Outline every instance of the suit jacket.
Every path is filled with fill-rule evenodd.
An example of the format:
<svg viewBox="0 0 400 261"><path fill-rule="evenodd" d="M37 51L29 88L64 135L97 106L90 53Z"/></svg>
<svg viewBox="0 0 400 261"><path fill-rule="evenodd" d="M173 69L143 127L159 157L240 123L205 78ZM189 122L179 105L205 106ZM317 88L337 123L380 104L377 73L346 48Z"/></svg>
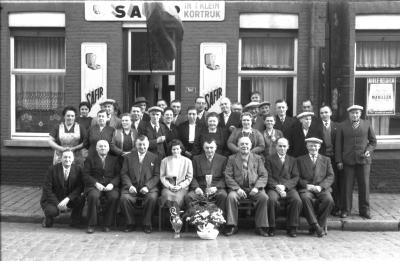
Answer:
<svg viewBox="0 0 400 261"><path fill-rule="evenodd" d="M343 163L348 165L363 164L371 164L371 157L366 158L363 154L367 151L372 152L375 148L377 144L376 136L369 122L361 119L359 127L357 129L353 129L352 124L350 120L346 120L340 124L340 126L337 132L335 146L335 159L337 163Z"/></svg>
<svg viewBox="0 0 400 261"><path fill-rule="evenodd" d="M123 129L117 129L115 132L111 142L110 147L111 151L116 155L122 155L123 151L124 135ZM133 147L131 148L135 148L135 141L138 135L138 133L135 129L131 129L131 133L130 138L131 138Z"/></svg>
<svg viewBox="0 0 400 261"><path fill-rule="evenodd" d="M207 186L206 179L206 175L212 174L212 178L211 187L216 187L220 189L224 189L226 187L224 174L223 172L226 166L227 158L223 156L216 153L213 158L211 164L210 163L204 153L194 156L192 161L193 167L193 178L190 187L193 191L197 188L202 188L200 189L205 190Z"/></svg>
<svg viewBox="0 0 400 261"><path fill-rule="evenodd" d="M228 134L226 131L218 127L216 133L210 133L207 128L202 128L202 129L199 134L195 138L195 140L193 150L193 155L198 155L202 153L203 151L203 145L204 141L211 139L215 139L216 140L217 148L216 153L226 156L230 154L228 149L226 145L227 144Z"/></svg>
<svg viewBox="0 0 400 261"><path fill-rule="evenodd" d="M113 127L113 128L117 129L122 127L121 123L121 119L116 116L117 115L113 115L115 114L111 115L110 119L107 123L107 126ZM98 124L98 120L97 117L94 117L91 122L91 126L94 126Z"/></svg>
<svg viewBox="0 0 400 261"><path fill-rule="evenodd" d="M269 189L275 189L276 185L280 185L280 184L284 185L287 191L294 189L296 189L299 178L299 173L297 167L296 159L288 155L285 156L285 160L283 165L277 153L275 153L267 157L265 162L265 166L269 174L269 177L267 187Z"/></svg>
<svg viewBox="0 0 400 261"><path fill-rule="evenodd" d="M150 122L148 122L145 126L145 127L140 129L139 132L140 135L144 135L148 137L149 141L149 146L148 150L153 153L157 154L160 159L164 158L166 155L166 143L165 141L161 143L157 143L157 138L161 136L163 136L167 137L168 133L167 127L163 124L160 121L158 132L154 129Z"/></svg>
<svg viewBox="0 0 400 261"><path fill-rule="evenodd" d="M218 126L220 127L229 133L230 133L229 128L231 126L235 126L236 128L240 128L241 126L241 114L237 112L231 112L231 113L226 124L225 123L224 118L224 114L222 113L219 114L219 121Z"/></svg>
<svg viewBox="0 0 400 261"><path fill-rule="evenodd" d="M276 153L276 147L277 141L278 139L283 137L283 133L280 130L274 129L272 134L270 137L269 135L267 131L268 130L265 130L262 132L265 144L265 148L263 154L265 158L269 156L270 155L274 155L272 154Z"/></svg>
<svg viewBox="0 0 400 261"><path fill-rule="evenodd" d="M178 114L178 115L175 121L174 122L175 125L178 126L184 122L188 120L187 115L181 114L182 113Z"/></svg>
<svg viewBox="0 0 400 261"><path fill-rule="evenodd" d="M266 129L264 121L265 121L264 116L260 115L257 115L255 122L252 127L255 129L259 130L261 133Z"/></svg>
<svg viewBox="0 0 400 261"><path fill-rule="evenodd" d="M197 119L197 123L199 123L203 125L204 126L208 125L207 124L206 119L208 113L205 109L202 115L202 117Z"/></svg>
<svg viewBox="0 0 400 261"><path fill-rule="evenodd" d="M178 129L178 137L182 142L188 152L189 142L189 121L186 121L180 125ZM196 122L195 133L195 140L196 140L198 135L199 135L203 128L203 125L199 124L200 123Z"/></svg>
<svg viewBox="0 0 400 261"><path fill-rule="evenodd" d="M98 125L96 125L91 127L90 128L84 142L84 147L88 148L89 152L89 155L97 154L96 147L97 142L100 140L104 140L108 141L109 144L111 144L112 138L114 135L115 130L113 127L109 126L105 126L100 133L100 129Z"/></svg>
<svg viewBox="0 0 400 261"><path fill-rule="evenodd" d="M265 149L265 144L263 136L258 130L252 128L252 132L249 137L252 143L252 152L259 154L261 154ZM227 141L227 146L233 154L239 152L239 149L237 143L239 139L239 138L243 136L242 129L242 128L233 131L229 137Z"/></svg>
<svg viewBox="0 0 400 261"><path fill-rule="evenodd" d="M131 185L137 189L138 193L142 188L146 186L150 192L154 192L158 191L158 186L160 178L160 163L159 159L156 154L154 154L148 151L143 158L141 170L139 166L140 166L138 152L136 151L124 156L124 160L123 165L121 171L121 175L122 191L128 191Z"/></svg>
<svg viewBox="0 0 400 261"><path fill-rule="evenodd" d="M330 158L324 156L318 153L318 155L315 166L314 165L309 155L310 154L306 154L297 158L297 166L299 171L299 175L300 179L298 184L299 192L307 190L305 185L309 184L321 186L323 190L327 190L330 191L330 188L334 180L334 174Z"/></svg>
<svg viewBox="0 0 400 261"><path fill-rule="evenodd" d="M144 121L143 119L141 120L140 120L137 129L134 123L133 121L132 124L132 129L134 129L139 133L141 133L146 126L148 122L149 121Z"/></svg>
<svg viewBox="0 0 400 261"><path fill-rule="evenodd" d="M114 185L114 190L117 189L120 183L120 166L117 155L115 156L108 154L105 159L105 166L103 170L102 161L98 153L94 153L96 154L89 155L85 161L84 165L83 174L83 180L85 184L85 190L87 191L93 188L97 181L103 185L107 185L110 183Z"/></svg>
<svg viewBox="0 0 400 261"><path fill-rule="evenodd" d="M40 201L42 206L49 204L58 205L60 201L67 197L72 201L81 195L81 193L83 190L82 173L82 169L78 165L72 164L67 181L64 180L64 173L62 163L58 163L49 167L47 173L43 187L42 195Z"/></svg>
<svg viewBox="0 0 400 261"><path fill-rule="evenodd" d="M320 119L317 120L318 127L321 131L323 136L324 144L324 151L319 152L325 156L329 156L330 157L334 155L335 151L336 134L337 132L338 127L338 123L331 120L330 123L330 129L331 131L330 140L332 147L332 155L327 155L325 137L323 132L325 127L324 126L323 121Z"/></svg>
<svg viewBox="0 0 400 261"><path fill-rule="evenodd" d="M301 124L294 124L293 128L290 134L289 142L290 148L289 146L288 154L294 157L302 156L303 155L308 154L308 149L307 151L305 139L307 138L314 137L323 140L323 133L322 131L317 124L311 125L306 136L304 134ZM324 144L322 144L319 152L322 154L324 153Z"/></svg>
<svg viewBox="0 0 400 261"><path fill-rule="evenodd" d="M278 116L276 114L275 119L275 123L274 128L279 130L283 132L284 137L287 139L289 139L291 130L293 126L294 125L299 121L295 118L288 116L285 117L285 121L282 123Z"/></svg>
<svg viewBox="0 0 400 261"><path fill-rule="evenodd" d="M167 144L174 139L178 139L178 130L177 126L173 123L172 122L169 129L166 124L164 124L166 128L167 133L166 136L166 144ZM168 155L168 152L167 153Z"/></svg>
<svg viewBox="0 0 400 261"><path fill-rule="evenodd" d="M248 175L249 185L251 189L255 187L260 189L266 187L268 179L268 174L266 169L265 169L262 157L251 152L249 156L248 163ZM224 172L227 189L228 188L231 190L238 190L239 188L243 188L244 182L244 178L242 172L242 161L241 157L240 152L233 155L229 156L227 164Z"/></svg>

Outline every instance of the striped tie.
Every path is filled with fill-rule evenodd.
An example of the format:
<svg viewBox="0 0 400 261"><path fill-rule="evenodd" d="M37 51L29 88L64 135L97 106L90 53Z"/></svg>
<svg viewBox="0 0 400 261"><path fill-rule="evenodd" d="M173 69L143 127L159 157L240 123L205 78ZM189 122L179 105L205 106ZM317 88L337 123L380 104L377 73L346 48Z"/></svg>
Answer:
<svg viewBox="0 0 400 261"><path fill-rule="evenodd" d="M353 121L352 124L353 129L357 129L359 127L360 123L360 121Z"/></svg>

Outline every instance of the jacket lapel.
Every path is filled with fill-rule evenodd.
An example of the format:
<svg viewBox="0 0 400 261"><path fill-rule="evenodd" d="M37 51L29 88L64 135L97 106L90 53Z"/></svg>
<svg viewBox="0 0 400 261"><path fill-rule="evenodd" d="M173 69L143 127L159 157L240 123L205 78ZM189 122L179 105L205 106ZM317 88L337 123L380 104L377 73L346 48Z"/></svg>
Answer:
<svg viewBox="0 0 400 261"><path fill-rule="evenodd" d="M64 169L62 164L59 164L57 173L57 177L59 181L59 184L62 186L60 187L65 187L64 174Z"/></svg>
<svg viewBox="0 0 400 261"><path fill-rule="evenodd" d="M317 183L319 178L319 174L321 173L321 166L322 168L321 163L322 163L321 160L321 156L318 154L316 162L315 167L313 174L314 174L313 179L313 184L316 184Z"/></svg>

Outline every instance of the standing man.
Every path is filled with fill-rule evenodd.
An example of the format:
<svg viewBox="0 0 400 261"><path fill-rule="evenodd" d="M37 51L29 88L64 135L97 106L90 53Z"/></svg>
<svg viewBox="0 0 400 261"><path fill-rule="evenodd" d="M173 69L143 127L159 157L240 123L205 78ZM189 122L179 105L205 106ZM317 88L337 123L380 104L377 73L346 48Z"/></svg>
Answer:
<svg viewBox="0 0 400 261"><path fill-rule="evenodd" d="M252 145L250 139L244 136L238 140L239 152L230 156L224 173L227 187L229 191L226 204L227 214L227 229L225 232L226 237L238 233L238 208L241 199L249 199L254 202L255 214L256 234L263 236L269 236L266 230L268 226L268 197L264 190L268 179L268 174L264 166L262 157L251 152L250 151Z"/></svg>
<svg viewBox="0 0 400 261"><path fill-rule="evenodd" d="M341 216L344 218L351 214L352 204L352 196L355 176L357 179L359 202L359 216L369 219L371 218L370 212L369 195L369 181L371 162L371 154L376 146L377 142L375 134L369 121L360 119L362 113L363 107L358 105L352 105L347 110L349 114L349 119L342 122L336 136L336 142L335 155L337 166L339 170L344 170L344 193L343 206Z"/></svg>
<svg viewBox="0 0 400 261"><path fill-rule="evenodd" d="M233 102L231 106L232 112L236 112L240 114L243 112L243 107L241 103L239 102L235 102L234 104Z"/></svg>
<svg viewBox="0 0 400 261"><path fill-rule="evenodd" d="M268 233L271 237L275 235L275 228L276 212L282 203L286 208L287 234L291 237L297 237L297 228L299 225L299 218L302 207L302 202L296 189L299 178L299 175L295 158L294 158L286 154L289 147L288 139L282 137L277 140L276 149L277 152L267 157L265 164L265 166L269 174L269 177L267 187L267 193L269 198L268 203L268 214L269 228Z"/></svg>
<svg viewBox="0 0 400 261"><path fill-rule="evenodd" d="M253 127L254 128L258 130L259 130L262 134L265 129L265 119L268 114L269 116L270 108L270 103L269 101L265 101L259 104L259 112L256 118L256 120Z"/></svg>
<svg viewBox="0 0 400 261"><path fill-rule="evenodd" d="M336 216L340 216L340 211L342 208L341 198L343 193L344 193L343 188L343 176L339 172L336 166L335 161L335 145L336 135L338 127L337 123L331 120L332 111L330 107L325 105L320 108L320 118L318 122L319 127L323 134L323 143L325 146L325 150L322 154L330 158L331 160L335 176L334 178L334 182L332 186L332 194L335 204L334 210L333 210L332 214Z"/></svg>
<svg viewBox="0 0 400 261"><path fill-rule="evenodd" d="M149 141L146 136L140 135L135 142L136 151L135 151L124 157L124 162L121 171L121 176L122 190L120 202L121 202L121 209L126 219L126 226L124 230L126 232L130 232L135 230L134 206L138 200L140 201L144 211L143 220L143 231L146 233L152 233L152 218L158 197L158 189L160 165L160 161L156 155L148 151Z"/></svg>
<svg viewBox="0 0 400 261"><path fill-rule="evenodd" d="M141 110L142 116L142 120L147 121L147 122L150 121L150 117L146 110L148 106L148 102L145 97L138 97L135 99L135 103L134 101L133 106L139 107Z"/></svg>
<svg viewBox="0 0 400 261"><path fill-rule="evenodd" d="M220 107L222 112L219 115L219 127L221 127L226 133L230 134L235 129L240 127L241 122L240 117L240 113L236 112L232 112L231 107L231 102L229 98L225 97L220 99Z"/></svg>
<svg viewBox="0 0 400 261"><path fill-rule="evenodd" d="M97 154L89 155L84 164L83 179L85 186L85 191L87 195L88 219L88 224L87 233L94 233L97 222L98 207L100 203L99 200L102 195L106 198L103 229L106 233L110 231L110 227L114 221L119 197L120 167L118 157L109 154L109 143L105 140L98 140L96 147Z"/></svg>
<svg viewBox="0 0 400 261"><path fill-rule="evenodd" d="M324 232L322 228L326 226L327 218L333 209L334 203L330 192L331 190L331 186L334 180L334 175L330 159L318 153L323 140L313 137L306 139L308 154L301 156L297 158L297 164L300 178L299 181L299 194L303 204L303 208L305 216L310 226L310 234L316 233L318 237L324 237Z"/></svg>
<svg viewBox="0 0 400 261"><path fill-rule="evenodd" d="M217 153L216 154L217 145L215 139L204 141L203 146L204 153L194 156L192 161L193 167L193 178L190 185L190 192L185 197L186 206L189 206L192 201L201 199L202 196L209 195L218 207L222 210L225 215L226 211L226 200L227 196L225 180L223 172L226 165L227 158ZM211 183L207 185L207 175L211 175Z"/></svg>
<svg viewBox="0 0 400 261"><path fill-rule="evenodd" d="M141 107L133 106L131 108L132 127L134 129L137 131L140 129L144 128L145 124L146 126L146 120L145 122L142 118L143 115L140 108Z"/></svg>
<svg viewBox="0 0 400 261"><path fill-rule="evenodd" d="M192 157L192 153L194 148L194 143L198 136L202 130L203 126L204 125L200 124L197 116L197 111L195 107L193 106L189 106L187 110L187 116L188 120L181 124L178 129L178 136L179 140L184 144L185 150L184 155L190 158Z"/></svg>
<svg viewBox="0 0 400 261"><path fill-rule="evenodd" d="M168 105L166 101L162 99L161 99L157 101L156 105L164 110L168 107Z"/></svg>
<svg viewBox="0 0 400 261"><path fill-rule="evenodd" d="M200 96L195 99L195 107L197 111L197 113L198 123L199 123L205 126L206 124L206 119L207 113L206 109L207 105L205 98L201 96Z"/></svg>
<svg viewBox="0 0 400 261"><path fill-rule="evenodd" d="M261 101L261 93L259 91L255 91L251 93L251 97L250 98L251 102L255 102L260 103Z"/></svg>
<svg viewBox="0 0 400 261"><path fill-rule="evenodd" d="M163 111L160 107L154 106L149 109L150 117L150 121L145 125L143 129L139 129L139 134L147 136L149 140L149 151L157 155L162 160L166 155L166 136L168 132L165 125L161 124L160 120L162 116Z"/></svg>
<svg viewBox="0 0 400 261"><path fill-rule="evenodd" d="M61 158L61 163L56 164L49 167L43 188L42 196L40 202L42 208L45 216L41 226L46 227L52 227L54 217L58 216L60 212L66 211L68 209L72 209L70 225L74 227L80 225L82 209L84 205L84 200L80 193L83 191L82 174L82 169L77 165L73 164L74 158L74 153L70 150L63 150Z"/></svg>
<svg viewBox="0 0 400 261"><path fill-rule="evenodd" d="M106 121L107 126L108 126L112 127L116 129L121 127L121 119L117 117L115 113L114 112L114 108L115 100L111 99L107 99L100 104L102 108L106 111L107 116ZM98 124L98 118L96 117L92 119L91 126Z"/></svg>
<svg viewBox="0 0 400 261"><path fill-rule="evenodd" d="M173 124L174 122L175 126L179 126L179 125L187 120L187 115L182 114L181 111L181 101L176 99L171 102L171 107L173 110Z"/></svg>
<svg viewBox="0 0 400 261"><path fill-rule="evenodd" d="M275 108L276 114L277 112L275 123L276 121L274 128L279 130L282 131L285 138L288 139L290 138L290 132L292 128L297 121L296 119L286 115L288 107L286 101L281 99L278 99L275 103Z"/></svg>

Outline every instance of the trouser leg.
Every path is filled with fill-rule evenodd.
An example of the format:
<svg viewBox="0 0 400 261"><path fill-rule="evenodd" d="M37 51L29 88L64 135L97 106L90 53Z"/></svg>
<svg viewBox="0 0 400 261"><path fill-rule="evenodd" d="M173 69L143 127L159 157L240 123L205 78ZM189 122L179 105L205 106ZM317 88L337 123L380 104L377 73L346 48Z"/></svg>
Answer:
<svg viewBox="0 0 400 261"><path fill-rule="evenodd" d="M215 195L215 204L222 210L224 215L226 214L226 205L227 193L225 189L218 189Z"/></svg>
<svg viewBox="0 0 400 261"><path fill-rule="evenodd" d="M299 223L299 218L302 208L302 201L297 191L298 190L293 189L289 191L288 190L286 197L286 204L287 222L287 226L292 227L298 227Z"/></svg>
<svg viewBox="0 0 400 261"><path fill-rule="evenodd" d="M342 210L342 196L343 190L342 191L343 184L342 186L343 180L342 182L343 175L341 175L341 172L343 171L338 170L336 164L334 163L335 161L334 157L331 157L331 160L334 173L334 182L332 185L332 196L334 200L336 210Z"/></svg>
<svg viewBox="0 0 400 261"><path fill-rule="evenodd" d="M81 222L82 212L84 205L85 202L83 197L80 196L71 201L66 206L72 209L71 216L71 223L73 223L77 224Z"/></svg>
<svg viewBox="0 0 400 261"><path fill-rule="evenodd" d="M121 210L126 220L126 225L131 225L135 224L134 211L134 204L136 203L137 199L137 197L127 193L122 193L120 198Z"/></svg>
<svg viewBox="0 0 400 261"><path fill-rule="evenodd" d="M319 204L318 205L318 222L321 227L323 227L326 225L327 219L333 208L334 204L334 202L330 192L328 191L319 192L316 196L318 200Z"/></svg>
<svg viewBox="0 0 400 261"><path fill-rule="evenodd" d="M268 197L264 190L260 190L257 194L252 197L253 200L255 200L255 223L257 228L262 227L268 227Z"/></svg>
<svg viewBox="0 0 400 261"><path fill-rule="evenodd" d="M87 198L88 218L88 225L91 226L95 226L97 223L97 209L98 203L101 193L99 190L95 189L91 189L88 193Z"/></svg>
<svg viewBox="0 0 400 261"><path fill-rule="evenodd" d="M104 221L104 226L110 227L108 226L110 226L114 223L115 217L116 212L119 198L119 192L116 190L110 190L112 191L107 191L105 192L106 196L106 207L105 205L106 211Z"/></svg>
<svg viewBox="0 0 400 261"><path fill-rule="evenodd" d="M280 196L275 190L269 189L267 192L269 198L268 201L268 218L269 226L272 227L276 227L276 212L279 208L280 204L279 200Z"/></svg>
<svg viewBox="0 0 400 261"><path fill-rule="evenodd" d="M44 204L42 205L42 209L43 211L45 216L48 217L53 218L59 215L59 211L56 205L54 204Z"/></svg>
<svg viewBox="0 0 400 261"><path fill-rule="evenodd" d="M355 166L345 165L344 166L344 185L343 202L342 200L343 205L343 209L350 214L352 209L353 190L354 184L355 170Z"/></svg>
<svg viewBox="0 0 400 261"><path fill-rule="evenodd" d="M150 192L146 194L145 197L143 204L144 209L143 218L143 225L151 226L152 222L152 216L154 212L158 197L158 192Z"/></svg>
<svg viewBox="0 0 400 261"><path fill-rule="evenodd" d="M304 214L307 220L307 221L310 225L315 224L318 222L316 217L314 209L314 205L315 197L313 193L309 191L303 191L305 192L300 192L299 195L302 201Z"/></svg>
<svg viewBox="0 0 400 261"><path fill-rule="evenodd" d="M227 215L227 225L232 225L237 226L238 222L238 210L239 200L239 196L236 191L230 191L227 197L226 205Z"/></svg>
<svg viewBox="0 0 400 261"><path fill-rule="evenodd" d="M370 189L369 178L370 180L370 164L367 164L363 165L356 165L356 170L358 189L359 211L360 214L364 214L369 213L370 209L369 199Z"/></svg>

